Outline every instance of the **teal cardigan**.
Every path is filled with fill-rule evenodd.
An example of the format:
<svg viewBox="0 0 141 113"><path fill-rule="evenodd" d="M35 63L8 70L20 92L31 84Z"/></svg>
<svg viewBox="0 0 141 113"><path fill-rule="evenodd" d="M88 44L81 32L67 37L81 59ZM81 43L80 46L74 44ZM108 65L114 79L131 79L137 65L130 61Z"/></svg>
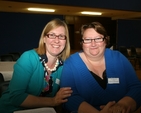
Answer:
<svg viewBox="0 0 141 113"><path fill-rule="evenodd" d="M25 108L20 107L21 103L25 100L28 95L29 94L37 96L39 96L43 88L44 82L44 68L42 64L39 59L39 57L35 50L30 50L23 53L14 66L14 70L12 78L10 82L10 84L7 90L5 91L0 99L0 113L12 113L17 110L23 109ZM51 94L52 95L47 95L53 97L56 93L60 87L60 78L63 66L61 66L51 75L53 78L53 90Z"/></svg>

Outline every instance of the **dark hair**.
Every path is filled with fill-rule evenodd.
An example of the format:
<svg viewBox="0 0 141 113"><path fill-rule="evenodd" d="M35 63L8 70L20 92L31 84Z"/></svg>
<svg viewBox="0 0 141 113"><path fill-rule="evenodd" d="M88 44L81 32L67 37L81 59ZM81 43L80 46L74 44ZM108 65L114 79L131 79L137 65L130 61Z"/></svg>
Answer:
<svg viewBox="0 0 141 113"><path fill-rule="evenodd" d="M91 28L92 28L98 33L104 36L106 43L107 47L109 44L109 35L108 37L107 32L101 23L97 22L91 22L93 23L89 23L81 26L80 32L83 37L83 35L85 30Z"/></svg>

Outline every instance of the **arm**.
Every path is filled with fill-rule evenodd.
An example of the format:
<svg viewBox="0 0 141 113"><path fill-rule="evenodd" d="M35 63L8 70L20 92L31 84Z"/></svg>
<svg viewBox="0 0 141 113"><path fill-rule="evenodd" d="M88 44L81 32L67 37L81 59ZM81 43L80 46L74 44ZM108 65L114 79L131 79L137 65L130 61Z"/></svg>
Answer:
<svg viewBox="0 0 141 113"><path fill-rule="evenodd" d="M22 107L31 108L40 107L55 106L59 105L65 102L67 102L67 99L66 98L70 96L71 96L72 91L71 88L67 87L65 88L61 88L57 93L55 97L40 97L32 95L28 95L26 99L25 99L21 105Z"/></svg>
<svg viewBox="0 0 141 113"><path fill-rule="evenodd" d="M126 91L122 98L119 99L121 100L118 100L116 104L110 108L113 112L113 113L119 110L123 112L129 112L128 110L130 109L130 113L131 112L135 111L138 105L140 105L141 99L140 101L140 96L138 95L141 95L141 83L138 79L134 69L133 67L127 58L121 54L120 54L118 59L120 59L120 62L118 63L122 63L117 67L116 68L122 73L119 76L121 75L123 77L122 82L125 83L124 85L126 89L127 90L123 90ZM121 90L123 89L119 90L119 93Z"/></svg>
<svg viewBox="0 0 141 113"><path fill-rule="evenodd" d="M61 88L54 97L50 98L46 97L39 97L40 94L43 86L43 77L44 73L42 64L40 63L37 55L35 54L32 55L32 54L25 53L25 54L21 56L14 67L14 71L12 79L9 86L9 95L10 99L9 101L12 105L16 106L20 106L29 108L40 107L51 106L55 106L67 101L66 98L64 101L63 99L71 95L69 94L72 92L70 88Z"/></svg>
<svg viewBox="0 0 141 113"><path fill-rule="evenodd" d="M105 109L103 109L100 111L99 111L92 106L86 102L82 102L79 107L78 112L83 113L111 113L113 112L109 111L109 108L115 104L114 100L113 102L109 102L104 108Z"/></svg>
<svg viewBox="0 0 141 113"><path fill-rule="evenodd" d="M113 113L116 111L118 111L127 112L128 113L129 112L133 113L132 112L136 110L136 104L135 100L134 100L130 97L126 97L128 96L125 97L118 101L115 105L110 108L111 111L113 111ZM128 111L128 110L129 110L130 111Z"/></svg>
<svg viewBox="0 0 141 113"><path fill-rule="evenodd" d="M85 113L99 113L99 111L92 106L86 102L85 101L81 103L78 109L79 112L82 113L80 112Z"/></svg>

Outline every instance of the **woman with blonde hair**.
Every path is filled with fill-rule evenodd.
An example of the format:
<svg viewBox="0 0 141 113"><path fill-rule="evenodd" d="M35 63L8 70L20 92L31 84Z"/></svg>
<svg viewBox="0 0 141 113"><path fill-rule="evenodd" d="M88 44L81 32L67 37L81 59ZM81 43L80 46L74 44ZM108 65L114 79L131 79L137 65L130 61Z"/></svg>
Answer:
<svg viewBox="0 0 141 113"><path fill-rule="evenodd" d="M47 24L44 28L41 35L38 48L30 50L27 51L23 53L14 66L14 70L13 75L8 88L7 90L3 92L2 96L0 99L0 112L3 113L12 113L15 111L24 109L37 108L50 106L48 107L54 107L60 105L65 102L67 102L67 98L71 95L72 91L70 87L60 88L60 79L63 66L63 61L68 57L70 53L70 49L69 36L68 28L65 22L59 19L54 19L47 23Z"/></svg>

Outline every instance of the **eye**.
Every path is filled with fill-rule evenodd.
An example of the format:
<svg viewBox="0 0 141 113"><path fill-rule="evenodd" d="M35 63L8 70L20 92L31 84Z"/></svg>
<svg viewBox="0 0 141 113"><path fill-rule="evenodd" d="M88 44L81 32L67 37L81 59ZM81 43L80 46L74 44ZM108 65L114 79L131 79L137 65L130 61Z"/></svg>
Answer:
<svg viewBox="0 0 141 113"><path fill-rule="evenodd" d="M92 39L85 39L83 40L89 41Z"/></svg>
<svg viewBox="0 0 141 113"><path fill-rule="evenodd" d="M95 38L95 40L101 40L103 38Z"/></svg>
<svg viewBox="0 0 141 113"><path fill-rule="evenodd" d="M64 36L63 35L59 35L59 38L64 38Z"/></svg>
<svg viewBox="0 0 141 113"><path fill-rule="evenodd" d="M54 37L56 35L54 34L50 34L50 36Z"/></svg>

